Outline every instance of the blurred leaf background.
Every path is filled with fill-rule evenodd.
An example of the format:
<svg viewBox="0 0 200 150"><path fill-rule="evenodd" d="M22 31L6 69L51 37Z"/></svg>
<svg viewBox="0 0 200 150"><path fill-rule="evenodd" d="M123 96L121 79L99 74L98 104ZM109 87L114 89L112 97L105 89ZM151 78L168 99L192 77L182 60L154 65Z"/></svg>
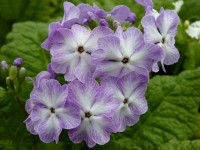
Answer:
<svg viewBox="0 0 200 150"><path fill-rule="evenodd" d="M198 40L190 38L186 33L184 23L187 20L193 22L200 19L200 15L199 11L200 5L200 0L185 0L179 14L181 21L178 28L178 33L176 37L176 46L180 52L181 57L178 63L167 67L167 73L160 72L156 74L151 74L151 78L146 95L149 106L148 112L144 115L142 115L140 120L134 127L128 127L124 133L113 134L109 143L103 146L96 146L92 149L103 150L119 149L128 150L200 150L200 67L200 45ZM42 70L46 70L46 66L50 61L49 53L43 50L40 45L48 35L48 26L50 22L60 20L63 16L63 4L64 0L0 0L0 61L5 60L10 64L17 57L21 57L25 60L23 65L27 70L28 76L33 77ZM27 116L22 113L17 106L17 103L14 96L6 90L6 86L4 73L0 70L0 149L4 150L52 150L62 150L66 149L73 150L77 150L88 149L84 143L78 144L74 144L67 138L67 131L63 131L58 144L53 143L47 144L40 142L39 138L30 134L27 130L23 122ZM144 8L136 4L134 0L69 0L75 4L83 3L96 4L103 9L110 10L117 5L127 5L137 16L137 21L135 25L137 27L144 13ZM167 9L174 9L173 3L177 0L153 0L156 9L159 10L161 6ZM32 83L27 81L20 96L24 106L29 94L32 89Z"/></svg>

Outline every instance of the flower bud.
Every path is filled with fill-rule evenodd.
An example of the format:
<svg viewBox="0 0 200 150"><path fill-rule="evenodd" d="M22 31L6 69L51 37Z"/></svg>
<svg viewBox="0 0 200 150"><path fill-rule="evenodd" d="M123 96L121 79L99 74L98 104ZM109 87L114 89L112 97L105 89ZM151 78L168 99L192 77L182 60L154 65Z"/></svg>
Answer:
<svg viewBox="0 0 200 150"><path fill-rule="evenodd" d="M186 29L188 29L190 24L190 23L187 19L184 23L185 30Z"/></svg>
<svg viewBox="0 0 200 150"><path fill-rule="evenodd" d="M8 65L6 61L2 61L1 64L1 68L4 70L8 68Z"/></svg>
<svg viewBox="0 0 200 150"><path fill-rule="evenodd" d="M12 81L13 80L17 77L18 70L17 72L17 67L15 66L11 66L10 70L9 71L9 77Z"/></svg>
<svg viewBox="0 0 200 150"><path fill-rule="evenodd" d="M19 82L22 83L25 79L26 73L26 69L23 67L22 67L19 72Z"/></svg>
<svg viewBox="0 0 200 150"><path fill-rule="evenodd" d="M14 66L20 67L23 61L23 59L21 58L16 58L13 63Z"/></svg>
<svg viewBox="0 0 200 150"><path fill-rule="evenodd" d="M6 79L6 84L8 89L14 90L14 87L13 82L8 76Z"/></svg>
<svg viewBox="0 0 200 150"><path fill-rule="evenodd" d="M109 25L105 19L100 19L99 23L100 25L101 26L105 26L109 27Z"/></svg>
<svg viewBox="0 0 200 150"><path fill-rule="evenodd" d="M136 15L134 13L130 13L127 19L126 20L132 23L134 23L136 19Z"/></svg>

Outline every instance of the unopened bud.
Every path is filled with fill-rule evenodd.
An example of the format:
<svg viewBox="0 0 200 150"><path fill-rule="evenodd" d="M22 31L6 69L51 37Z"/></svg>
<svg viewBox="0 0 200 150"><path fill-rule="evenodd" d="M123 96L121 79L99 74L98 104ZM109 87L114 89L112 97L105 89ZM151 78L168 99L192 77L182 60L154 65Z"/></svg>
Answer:
<svg viewBox="0 0 200 150"><path fill-rule="evenodd" d="M109 27L109 25L105 19L100 19L99 23L100 25L101 26L105 26Z"/></svg>
<svg viewBox="0 0 200 150"><path fill-rule="evenodd" d="M21 58L16 58L13 63L14 66L20 67L23 61L23 59Z"/></svg>
<svg viewBox="0 0 200 150"><path fill-rule="evenodd" d="M1 68L4 70L8 68L8 65L6 61L2 61L1 64Z"/></svg>
<svg viewBox="0 0 200 150"><path fill-rule="evenodd" d="M135 13L130 13L127 19L125 20L128 21L131 23L134 23L136 19L136 17Z"/></svg>
<svg viewBox="0 0 200 150"><path fill-rule="evenodd" d="M120 22L119 22L116 20L114 20L113 23L115 26L120 26L121 25Z"/></svg>
<svg viewBox="0 0 200 150"><path fill-rule="evenodd" d="M111 14L107 14L106 17L106 19L110 19L112 15Z"/></svg>
<svg viewBox="0 0 200 150"><path fill-rule="evenodd" d="M23 67L22 67L19 72L19 81L22 83L25 79L26 73L26 69Z"/></svg>
<svg viewBox="0 0 200 150"><path fill-rule="evenodd" d="M6 84L8 89L14 90L14 87L13 82L8 76L6 79Z"/></svg>
<svg viewBox="0 0 200 150"><path fill-rule="evenodd" d="M17 72L18 74L17 70L17 67L15 66L11 66L9 72L9 78L13 80L17 77Z"/></svg>
<svg viewBox="0 0 200 150"><path fill-rule="evenodd" d="M187 20L184 22L184 26L187 30L188 29L190 24L189 20Z"/></svg>

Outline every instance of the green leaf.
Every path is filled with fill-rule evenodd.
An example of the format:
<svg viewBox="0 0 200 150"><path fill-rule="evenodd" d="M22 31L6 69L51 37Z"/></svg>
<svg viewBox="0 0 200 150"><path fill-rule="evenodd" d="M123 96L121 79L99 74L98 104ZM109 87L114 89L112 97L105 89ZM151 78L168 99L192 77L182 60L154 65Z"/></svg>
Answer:
<svg viewBox="0 0 200 150"><path fill-rule="evenodd" d="M7 105L10 101L10 100L12 97L8 91L1 87L0 88L0 109Z"/></svg>
<svg viewBox="0 0 200 150"><path fill-rule="evenodd" d="M157 150L198 150L200 147L200 140L195 140L191 141L187 140L185 141L180 141L182 142L178 141L170 141L170 142L165 144L158 148L160 149Z"/></svg>
<svg viewBox="0 0 200 150"><path fill-rule="evenodd" d="M10 59L7 60L11 65L13 60L17 57L19 57L23 58L23 65L26 69L28 74L28 76L34 76L39 72L46 69L50 59L49 52L46 51L41 48L41 44L47 36L48 24L44 23L26 22L24 23L17 23L13 25L13 29L11 33L8 34L7 39L9 42L1 48L1 50L0 54L5 56Z"/></svg>
<svg viewBox="0 0 200 150"><path fill-rule="evenodd" d="M149 109L147 113L141 117L140 121L135 126L127 128L126 132L117 135L118 137L117 139L122 146L124 143L119 141L123 138L130 138L129 147L131 143L131 145L143 149L153 150L164 144L172 140L182 141L187 140L192 140L196 137L200 136L200 119L199 109L200 105L200 68L192 71L186 71L182 73L177 77L167 76L157 76L152 79L149 83L148 88L146 95L147 100L149 105Z"/></svg>

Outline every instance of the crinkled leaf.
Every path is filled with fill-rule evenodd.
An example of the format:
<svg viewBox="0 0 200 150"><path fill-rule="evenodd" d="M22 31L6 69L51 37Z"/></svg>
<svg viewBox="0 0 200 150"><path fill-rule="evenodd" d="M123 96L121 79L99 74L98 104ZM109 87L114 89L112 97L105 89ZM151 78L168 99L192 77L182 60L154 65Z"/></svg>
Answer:
<svg viewBox="0 0 200 150"><path fill-rule="evenodd" d="M1 48L1 54L9 58L8 62L12 63L13 60L17 57L22 57L24 61L23 65L26 69L29 76L34 76L39 72L43 70L46 70L47 64L49 63L50 55L49 57L49 52L47 52L41 48L41 44L47 36L48 24L44 23L26 22L24 23L18 23L14 24L12 32L8 34L7 39L9 42Z"/></svg>
<svg viewBox="0 0 200 150"><path fill-rule="evenodd" d="M147 93L146 95L149 106L149 109L147 113L141 117L140 121L134 126L127 129L125 133L118 134L119 138L119 142L122 137L130 138L131 142L129 142L132 146L136 146L142 149L154 150L163 144L168 142L173 139L174 140L181 141L191 139L191 140L196 136L200 136L195 134L200 133L200 115L199 111L200 101L200 68L193 71L186 71L182 73L177 77L165 76L157 76L152 79L149 83ZM124 145L124 143L121 144Z"/></svg>
<svg viewBox="0 0 200 150"><path fill-rule="evenodd" d="M165 144L158 148L160 149L157 150L196 150L200 149L200 140L196 140L190 141L191 140L188 140L184 141L180 141L182 142L178 141L170 141L170 142Z"/></svg>

